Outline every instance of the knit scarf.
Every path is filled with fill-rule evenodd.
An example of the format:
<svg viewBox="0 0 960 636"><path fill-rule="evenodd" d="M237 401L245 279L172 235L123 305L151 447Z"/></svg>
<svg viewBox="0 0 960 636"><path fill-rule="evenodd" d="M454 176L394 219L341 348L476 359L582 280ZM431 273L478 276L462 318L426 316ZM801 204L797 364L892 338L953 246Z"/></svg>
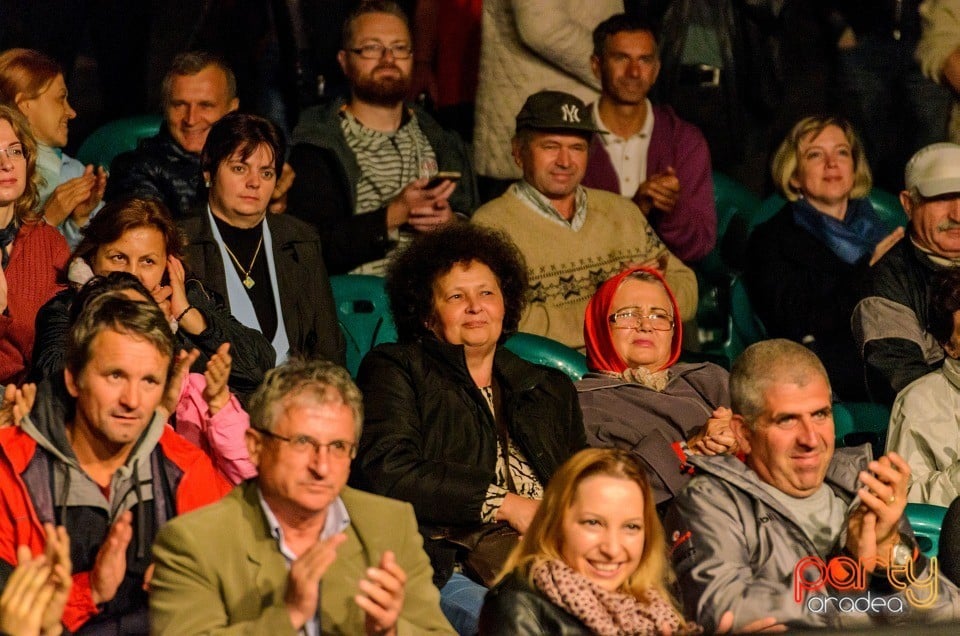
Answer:
<svg viewBox="0 0 960 636"><path fill-rule="evenodd" d="M839 258L846 263L852 265L872 254L877 243L887 236L888 232L868 199L863 198L848 200L845 216L842 221L819 211L804 199L793 202L792 209L795 223L809 232L823 243Z"/></svg>
<svg viewBox="0 0 960 636"><path fill-rule="evenodd" d="M647 590L640 599L632 595L608 591L598 586L559 560L547 560L532 567L532 579L537 588L553 603L581 621L594 633L603 636L635 636L658 635L665 631L674 634L698 634L702 631L697 625L684 623L673 606L654 590Z"/></svg>

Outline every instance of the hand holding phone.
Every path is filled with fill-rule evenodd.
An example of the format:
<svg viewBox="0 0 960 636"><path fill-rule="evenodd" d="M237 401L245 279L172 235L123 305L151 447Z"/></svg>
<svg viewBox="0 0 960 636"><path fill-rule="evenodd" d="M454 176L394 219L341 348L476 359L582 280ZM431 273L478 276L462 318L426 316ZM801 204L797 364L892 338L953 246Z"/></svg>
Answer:
<svg viewBox="0 0 960 636"><path fill-rule="evenodd" d="M424 189L432 189L440 185L441 182L445 180L457 182L462 176L460 172L454 171L440 171L429 180Z"/></svg>

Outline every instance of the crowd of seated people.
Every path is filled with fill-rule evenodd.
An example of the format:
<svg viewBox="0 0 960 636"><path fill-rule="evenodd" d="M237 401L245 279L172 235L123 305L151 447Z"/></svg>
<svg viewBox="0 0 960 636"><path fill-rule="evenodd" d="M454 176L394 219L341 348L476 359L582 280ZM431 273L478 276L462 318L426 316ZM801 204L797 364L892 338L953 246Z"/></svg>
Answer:
<svg viewBox="0 0 960 636"><path fill-rule="evenodd" d="M680 64L669 55L712 55L674 40L679 16L708 36L733 3L672 2L662 17L649 2L634 3L569 1L547 21L540 3L485 2L478 12L484 26L474 148L409 99L421 53L404 11L391 0L362 0L346 20L336 61L346 76L348 95L302 112L294 128L248 111L238 100L237 78L217 51L181 52L164 77L161 131L106 167L86 166L64 154L72 118L65 71L43 52L17 47L0 54L0 511L0 634L168 634L217 632L386 634L701 633L960 622L956 532L944 525L942 577L910 522L908 502L948 507L958 496L954 406L960 285L960 145L923 146L906 164L900 200L910 224L891 233L871 206L868 151L847 118L817 114L797 119L772 158L772 179L787 203L749 236L743 274L754 305L771 338L747 347L730 369L684 357L696 340L697 266L718 241L711 183L711 151L737 128L705 134L656 97L661 64L672 73L665 96L694 76L700 92L729 85L730 66ZM351 379L329 274L381 274L399 341L372 347ZM835 402L867 400L893 406L886 452L875 458L869 445L841 449L832 415ZM513 353L507 341L521 330L585 351L588 374L578 381ZM853 584L835 577L853 563Z"/></svg>

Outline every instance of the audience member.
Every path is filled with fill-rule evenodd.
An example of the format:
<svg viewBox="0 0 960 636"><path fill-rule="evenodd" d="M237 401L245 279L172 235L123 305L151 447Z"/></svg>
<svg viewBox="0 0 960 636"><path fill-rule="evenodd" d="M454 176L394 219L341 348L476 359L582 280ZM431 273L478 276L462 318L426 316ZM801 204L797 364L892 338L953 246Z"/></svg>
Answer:
<svg viewBox="0 0 960 636"><path fill-rule="evenodd" d="M431 583L432 572L417 531L413 510L408 505L345 487L363 422L361 395L345 370L325 361L288 361L270 372L250 403L253 426L246 434L250 453L259 470L258 478L245 482L219 503L165 525L154 544L156 567L150 593L151 627L154 634L178 634L225 630L265 634L307 633L388 634L453 633L439 609L437 591Z"/></svg>
<svg viewBox="0 0 960 636"><path fill-rule="evenodd" d="M916 56L922 71L926 77L955 91L960 90L960 0L930 0L921 4L920 16L921 22L921 37L916 49ZM948 128L948 139L954 143L960 143L960 102L954 97Z"/></svg>
<svg viewBox="0 0 960 636"><path fill-rule="evenodd" d="M525 362L502 346L516 330L524 302L526 271L519 250L501 233L467 224L454 224L418 238L394 259L388 273L387 286L400 344L380 344L364 357L358 375L367 417L357 462L363 488L413 503L434 569L434 581L441 591L441 608L460 634L474 634L486 587L529 525L549 478L564 460L586 445L581 415L572 382L561 372Z"/></svg>
<svg viewBox="0 0 960 636"><path fill-rule="evenodd" d="M322 236L328 270L335 274L350 272L383 274L387 255L399 244L407 241L415 234L429 232L455 219L455 214L469 216L478 205L473 171L463 143L455 133L442 129L422 108L404 103L410 87L413 62L411 38L406 15L390 0L372 0L362 2L344 23L342 47L337 57L350 85L350 98L305 111L294 133L290 162L301 176L290 192L289 212L313 225Z"/></svg>
<svg viewBox="0 0 960 636"><path fill-rule="evenodd" d="M833 29L836 41L840 101L863 136L867 153L875 170L877 182L885 189L897 192L902 186L900 167L914 152L930 144L946 141L952 91L925 76L915 56L921 36L921 0L846 0L832 4Z"/></svg>
<svg viewBox="0 0 960 636"><path fill-rule="evenodd" d="M0 632L9 636L48 636L62 633L61 621L72 585L69 538L63 526L55 527L49 523L44 525L46 540L43 553L33 556L29 546L23 545L17 547L17 566L10 575L0 597Z"/></svg>
<svg viewBox="0 0 960 636"><path fill-rule="evenodd" d="M698 300L695 274L664 246L635 204L617 195L580 186L587 164L589 140L596 130L588 107L573 95L555 91L542 91L530 96L516 117L516 133L513 143L514 162L523 169L523 177L499 198L482 206L474 215L474 222L504 230L519 247L527 262L530 287L527 293L529 303L520 323L519 330L551 338L571 347L583 350L584 308L600 283L628 266L645 265L661 270L678 297L682 320L693 318Z"/></svg>
<svg viewBox="0 0 960 636"><path fill-rule="evenodd" d="M160 405L170 416L169 422L180 435L203 450L223 476L234 485L256 475L256 469L250 462L244 438L245 431L249 426L249 417L227 385L232 363L229 353L230 343L223 343L209 359L203 373L190 373L189 369L200 355L199 349L181 350L174 356L173 369ZM94 277L80 289L70 308L70 322L71 326L89 303L104 295L130 299L140 302L155 303L154 298L136 277L126 272L116 271L101 277Z"/></svg>
<svg viewBox="0 0 960 636"><path fill-rule="evenodd" d="M907 230L909 239L898 242L871 268L851 321L854 338L864 361L868 391L875 401L891 404L896 394L916 379L940 367L944 356L942 347L927 329L928 321L930 280L936 271L954 267L960 258L960 145L938 143L921 149L908 162L905 172L906 189L900 195L900 200L910 221Z"/></svg>
<svg viewBox="0 0 960 636"><path fill-rule="evenodd" d="M180 228L192 239L186 250L187 259L195 273L206 286L225 299L227 306L242 324L261 332L270 341L280 363L292 355L326 359L342 364L345 360L345 340L338 324L332 293L324 265L319 236L305 223L288 215L267 214L270 197L281 177L286 146L281 133L273 123L256 115L229 113L212 126L201 154L201 165L208 192L208 204L180 222Z"/></svg>
<svg viewBox="0 0 960 636"><path fill-rule="evenodd" d="M560 467L547 488L543 500L518 549L511 555L501 581L489 592L481 615L480 634L494 636L504 634L531 636L546 634L698 634L702 630L684 620L668 590L673 577L667 559L664 531L657 515L646 473L635 457L619 449L590 449L579 452Z"/></svg>
<svg viewBox="0 0 960 636"><path fill-rule="evenodd" d="M66 359L65 344L68 339L70 307L76 295L76 290L94 275L105 275L113 271L125 271L135 275L158 303L168 322L176 325L177 349L197 349L202 353L194 364L194 370L202 373L209 360L225 342L231 343L233 363L229 381L230 388L243 397L258 387L266 370L275 365L275 355L269 341L259 332L238 322L201 280L187 274L182 261L184 253L183 239L163 204L154 200L129 199L109 202L84 230L84 238L74 253L70 269L70 287L55 296L41 308L36 317L38 338L30 377L32 381L60 376Z"/></svg>
<svg viewBox="0 0 960 636"><path fill-rule="evenodd" d="M80 230L101 205L107 181L107 173L104 167L85 166L62 152L67 143L69 121L77 115L67 99L67 88L61 68L54 60L35 50L16 48L0 53L0 102L16 108L27 118L37 143L37 168L40 178L39 188L40 204L45 220L59 229L72 249L80 241Z"/></svg>
<svg viewBox="0 0 960 636"><path fill-rule="evenodd" d="M672 253L688 264L701 260L712 250L716 242L717 225L709 149L703 136L696 127L679 118L669 106L652 104L648 98L659 73L660 65L655 29L650 21L618 13L599 24L593 33L594 49L590 64L601 83L600 99L593 104L592 113L597 127L605 133L593 136L584 185L617 193L633 200L644 214L653 229Z"/></svg>
<svg viewBox="0 0 960 636"><path fill-rule="evenodd" d="M843 400L867 400L862 363L850 330L850 316L857 301L860 282L872 266L905 234L901 227L890 234L866 197L871 190L871 174L862 145L849 122L832 116L810 116L798 121L777 149L772 166L772 177L779 191L788 201L778 213L753 231L747 247L744 277L752 304L771 337L783 337L804 344L818 355L828 372L834 392Z"/></svg>
<svg viewBox="0 0 960 636"><path fill-rule="evenodd" d="M735 630L757 617L772 616L791 629L868 625L872 623L956 621L958 589L931 573L932 566L920 551L904 513L910 468L895 452L872 461L869 446L835 449L830 383L823 365L809 349L785 339L758 342L745 350L731 370L732 429L746 461L733 456L689 459L699 472L676 499L664 523L673 541L672 555L687 616L713 631L725 610L735 613ZM858 569L851 579L824 576L827 572L849 572L846 563ZM895 572L910 567L906 581ZM837 594L848 602L828 602ZM874 600L864 605L857 593ZM909 597L925 604L916 608ZM913 585L925 580L926 590Z"/></svg>
<svg viewBox="0 0 960 636"><path fill-rule="evenodd" d="M106 192L107 201L123 197L154 198L162 201L177 220L187 215L203 195L200 155L210 129L219 119L239 106L235 75L223 60L213 54L201 51L191 51L177 55L163 80L162 91L163 124L158 134L140 141L137 149L117 156L111 164L111 177ZM271 211L282 212L286 205L286 194L295 176L291 169L277 184L271 196Z"/></svg>
<svg viewBox="0 0 960 636"><path fill-rule="evenodd" d="M73 582L62 623L73 633L83 628L102 633L144 634L148 632L145 584L149 581L150 547L158 528L174 515L215 501L230 488L203 453L165 425L166 413L158 409L170 372L175 343L164 313L152 304L105 296L87 305L69 334L64 374L39 385L33 410L17 426L0 429L0 501L9 514L0 516L0 559L12 565L15 545L28 545L34 554L44 550L44 522L65 526L70 538Z"/></svg>
<svg viewBox="0 0 960 636"><path fill-rule="evenodd" d="M960 411L960 270L946 270L937 274L932 280L928 331L943 347L946 354L943 364L939 369L916 380L899 393L893 407L887 437L886 450L899 453L911 467L911 478L908 490L908 500L913 502L947 506L960 495L960 467L956 449L960 448L960 427L955 414Z"/></svg>
<svg viewBox="0 0 960 636"><path fill-rule="evenodd" d="M528 0L521 2L510 0L484 0L482 8L481 43L473 145L476 173L481 176L481 198L485 202L502 195L511 182L521 177L511 153L514 117L523 104L524 96L544 90L557 90L572 94L586 103L596 98L599 85L590 65L591 31L604 19L623 10L623 0Z"/></svg>
<svg viewBox="0 0 960 636"><path fill-rule="evenodd" d="M676 320L679 310L672 292L658 272L647 268L631 268L613 277L601 285L587 306L584 329L589 373L576 385L588 440L591 446L620 448L632 453L642 465L649 478L654 502L661 511L689 480L690 472L684 461L685 453L710 455L736 452L737 446L729 427L731 414L726 370L712 363L678 363L682 339L682 324Z"/></svg>
<svg viewBox="0 0 960 636"><path fill-rule="evenodd" d="M19 383L29 369L34 350L35 332L34 321L38 310L63 287L61 282L69 255L69 250L63 238L38 215L37 145L29 131L28 123L14 108L0 105L0 228L0 331L0 384Z"/></svg>

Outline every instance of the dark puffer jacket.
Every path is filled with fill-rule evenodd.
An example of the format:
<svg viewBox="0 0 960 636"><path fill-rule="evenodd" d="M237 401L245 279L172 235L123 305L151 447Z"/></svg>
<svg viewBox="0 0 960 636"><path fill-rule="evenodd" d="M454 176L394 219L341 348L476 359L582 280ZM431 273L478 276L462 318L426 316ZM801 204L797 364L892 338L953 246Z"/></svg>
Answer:
<svg viewBox="0 0 960 636"><path fill-rule="evenodd" d="M187 152L176 142L164 126L157 135L141 140L135 150L118 155L111 164L111 172L104 199L108 201L127 196L161 200L176 219L187 215L203 190L199 155Z"/></svg>
<svg viewBox="0 0 960 636"><path fill-rule="evenodd" d="M497 428L486 402L467 370L463 346L449 345L433 339L416 344L386 344L376 347L362 361L357 380L364 397L365 421L353 477L359 487L413 504L424 540L424 548L431 557L436 585L442 586L451 576L457 550L443 539L432 539L450 527L466 527L481 524L481 509L494 476L497 457ZM573 383L561 372L528 363L504 348L498 348L494 362L494 375L502 392L501 409L511 440L518 445L543 485L566 459L586 445L581 412Z"/></svg>

